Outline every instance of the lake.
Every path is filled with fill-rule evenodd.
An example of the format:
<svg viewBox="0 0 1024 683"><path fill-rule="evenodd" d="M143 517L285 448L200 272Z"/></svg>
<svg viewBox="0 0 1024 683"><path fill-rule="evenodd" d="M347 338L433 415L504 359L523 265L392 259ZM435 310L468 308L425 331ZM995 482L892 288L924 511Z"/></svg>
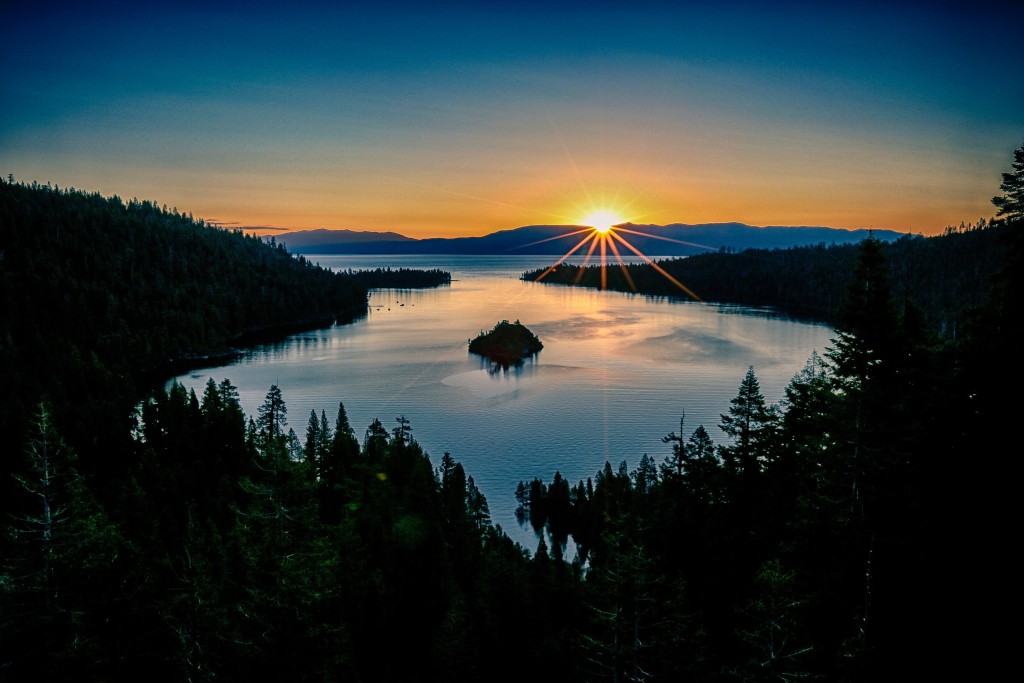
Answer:
<svg viewBox="0 0 1024 683"><path fill-rule="evenodd" d="M336 270L380 267L439 268L452 272L452 285L429 290L378 290L370 292L368 316L354 323L293 335L278 343L254 347L231 365L193 371L176 379L200 394L208 378L228 378L237 386L244 411L253 416L273 383L281 387L288 410L289 426L303 439L310 411L326 411L332 426L341 400L359 439L375 417L390 431L401 414L410 420L413 436L430 455L435 467L446 450L461 463L489 501L493 521L532 551L537 542L530 527L520 528L514 517L516 482L539 477L549 482L556 469L573 484L594 475L609 460L615 468L624 459L632 470L645 452L661 463L671 450L660 438L677 429L684 410L686 436L701 423L719 444L724 438L717 425L750 365L754 368L768 402L781 400L786 385L814 351L824 352L833 333L828 326L791 320L764 310L690 302L519 281L522 272L552 264L553 257L432 256L314 256L309 259ZM519 320L541 338L545 350L519 368L494 371L489 362L467 353L468 340L502 320Z"/></svg>

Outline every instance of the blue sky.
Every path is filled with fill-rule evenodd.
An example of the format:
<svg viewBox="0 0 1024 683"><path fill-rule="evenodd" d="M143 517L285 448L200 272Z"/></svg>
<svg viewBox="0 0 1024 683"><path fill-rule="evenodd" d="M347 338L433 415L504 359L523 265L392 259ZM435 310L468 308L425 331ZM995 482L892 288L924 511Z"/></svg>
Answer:
<svg viewBox="0 0 1024 683"><path fill-rule="evenodd" d="M534 223L572 223L593 209L608 209L638 223L737 221L758 224L891 228L931 234L949 224L991 215L1000 175L1024 139L1024 60L1016 44L1024 12L963 4L849 5L730 3L543 3L326 5L297 2L268 7L260 5L114 4L15 6L0 29L0 105L0 170L21 179L154 200L228 224L296 229L318 227L397 231L414 236L477 234Z"/></svg>

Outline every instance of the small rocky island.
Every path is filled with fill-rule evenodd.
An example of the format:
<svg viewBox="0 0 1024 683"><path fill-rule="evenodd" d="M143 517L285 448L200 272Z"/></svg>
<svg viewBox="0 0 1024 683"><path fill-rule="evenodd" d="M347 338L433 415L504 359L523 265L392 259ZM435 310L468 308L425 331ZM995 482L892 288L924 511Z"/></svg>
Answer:
<svg viewBox="0 0 1024 683"><path fill-rule="evenodd" d="M517 320L513 323L503 320L490 331L479 335L469 342L469 352L489 358L495 362L505 366L518 364L526 358L539 352L543 347L541 341L526 327Z"/></svg>

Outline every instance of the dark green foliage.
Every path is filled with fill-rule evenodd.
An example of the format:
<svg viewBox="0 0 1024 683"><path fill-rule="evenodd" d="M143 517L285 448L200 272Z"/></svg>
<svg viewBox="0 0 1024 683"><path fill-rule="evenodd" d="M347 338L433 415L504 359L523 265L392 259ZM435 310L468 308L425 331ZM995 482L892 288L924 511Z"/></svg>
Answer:
<svg viewBox="0 0 1024 683"><path fill-rule="evenodd" d="M200 399L177 383L156 392L141 407L131 469L122 474L121 489L104 510L76 470L74 455L54 429L47 410L39 413L19 480L19 500L9 503L0 576L0 633L4 674L58 680L270 678L293 680L429 681L494 679L493 666L513 642L524 661L576 681L576 661L568 650L577 609L578 576L561 562L534 561L490 523L487 501L459 463L445 453L437 472L412 436L410 421L402 417L391 435L375 420L360 451L342 405L332 430L323 411L310 414L305 445L284 434L286 403L277 386L268 391L254 434L248 434L233 386L210 380ZM395 644L402 656L381 656Z"/></svg>
<svg viewBox="0 0 1024 683"><path fill-rule="evenodd" d="M1021 147L1014 151L1014 160L1011 165L1014 170L1010 173L1003 173L1000 188L1004 194L993 198L992 202L997 208L997 218L1010 222L1024 220L1024 144Z"/></svg>
<svg viewBox="0 0 1024 683"><path fill-rule="evenodd" d="M264 336L351 319L366 312L366 290L345 275L331 273L258 238L216 228L152 203L35 185L29 186L0 181L0 379L5 387L0 403L0 425L7 433L23 435L33 406L45 397L53 407L53 419L79 453L84 471L105 475L123 465L100 453L99 443L123 442L127 433L126 417L152 383L182 364L209 363L231 357L233 346ZM0 473L10 472L11 464L5 457Z"/></svg>
<svg viewBox="0 0 1024 683"><path fill-rule="evenodd" d="M276 441L281 441L284 434L283 429L287 424L287 410L280 388L273 384L268 392L263 403L258 409L258 417L256 423L263 448L268 448Z"/></svg>
<svg viewBox="0 0 1024 683"><path fill-rule="evenodd" d="M930 466L921 474L932 483L923 503L942 511L938 519L942 531L928 537L928 543L949 550L948 561L936 567L932 585L969 586L972 590L958 591L942 604L930 604L928 613L936 620L950 618L976 625L969 633L943 633L939 643L947 650L966 646L970 650L998 653L985 663L988 677L998 677L998 668L1008 666L1007 657L1000 654L1014 652L1014 635L986 616L987 606L1002 604L1017 581L1017 564L1007 560L1008 540L1016 537L1019 517L1019 483L1007 468L1019 438L1012 427L1020 417L1012 386L1013 368L1021 347L1021 321L1024 317L1024 220L1009 224L1000 245L1007 259L994 281L984 305L965 325L963 343L943 359L945 367L955 367L953 400L943 401L939 408L940 420L954 417L959 427L949 440L937 439Z"/></svg>
<svg viewBox="0 0 1024 683"><path fill-rule="evenodd" d="M1020 306L1022 239L1006 243L1007 264L960 345L942 345L924 332L913 305L899 313L891 297L890 268L876 241L861 244L833 345L824 360L815 354L789 384L782 405L767 406L751 367L720 424L729 441L716 449L703 427L665 437L672 451L658 472L645 454L629 477L607 463L594 482L571 487L568 532L589 564L583 587L586 612L577 639L587 678L616 680L871 680L936 676L936 672L994 672L996 665L978 662L971 652L996 641L1013 651L1006 634L987 622L973 596L979 591L994 602L1013 581L1012 573L978 562L1011 535L1013 490L967 462L977 452L1006 452L1007 434L992 426L1009 424L1012 404L1001 399L999 375L977 369L983 358L1011 358ZM552 484L536 481L517 494L534 523L534 510L550 506ZM976 624L976 634L950 630L950 622Z"/></svg>
<svg viewBox="0 0 1024 683"><path fill-rule="evenodd" d="M658 261L658 266L706 301L772 307L790 315L833 323L846 294L846 279L856 263L859 251L858 245L820 245L782 249L753 249L738 253L715 253ZM998 270L1002 255L1000 236L1005 227L951 231L939 237L908 236L879 246L890 265L894 302L900 310L911 300L919 305L926 328L948 338L955 338L969 311L981 304L988 278ZM628 279L617 265L606 269L604 286L600 266L582 268L562 263L539 281L547 283L571 285L686 299L691 298L649 264L628 264ZM537 280L547 268L522 274L524 280Z"/></svg>
<svg viewBox="0 0 1024 683"><path fill-rule="evenodd" d="M739 662L735 671L743 680L794 681L806 678L812 674L802 666L814 647L800 640L809 638L800 628L800 612L803 602L796 594L796 573L785 570L778 560L771 560L762 567L755 577L755 594L740 611L741 623L739 633L746 646L748 658Z"/></svg>
<svg viewBox="0 0 1024 683"><path fill-rule="evenodd" d="M501 365L507 366L520 363L527 357L534 355L543 349L543 345L534 334L517 320L513 323L503 320L487 333L482 332L469 343L469 351L486 357Z"/></svg>
<svg viewBox="0 0 1024 683"><path fill-rule="evenodd" d="M109 625L109 613L118 611L118 576L130 551L119 531L97 503L78 470L76 455L54 428L49 408L41 403L36 409L23 463L16 470L17 496L5 506L9 515L2 523L6 551L0 560L0 664L4 677L60 680L68 676L66 666L73 663L81 677L91 677L112 664L118 634Z"/></svg>
<svg viewBox="0 0 1024 683"><path fill-rule="evenodd" d="M27 309L5 260L32 238L4 223L3 266L5 380L21 395L5 404L25 413L6 462L0 544L0 676L14 680L512 680L527 676L555 680L866 680L997 677L1007 670L999 654L1014 652L1013 633L988 613L1007 599L1016 578L1005 548L1015 532L1015 479L977 461L1010 453L1015 403L1007 399L1005 376L991 370L1019 348L1024 240L1020 223L953 236L968 253L993 237L1006 261L981 305L940 345L925 314L899 293L918 266L869 239L855 253L833 347L792 378L781 406L768 406L750 367L720 425L729 440L717 447L703 426L667 435L670 452L660 470L646 453L633 471L607 463L592 479L572 485L556 472L552 482L521 482L515 493L522 517L541 533L533 558L490 523L487 502L460 464L446 452L435 470L404 415L391 431L374 419L361 448L341 403L332 430L325 411L310 413L303 445L287 427L284 396L272 386L256 420L244 416L232 383L208 381L200 397L177 384L155 391L134 410L137 377L167 340L111 361L107 339L71 336L66 354L42 332L66 333L42 313L76 314L83 292L53 292L38 274L24 282L52 296L49 309ZM78 206L85 225L101 198L5 185L4 220L27 207ZM122 207L126 223L147 215L203 234L210 230L141 203ZM54 408L20 405L42 387L64 401L65 433ZM19 345L34 341L54 356L52 369ZM56 272L92 255L57 251ZM72 228L55 219L51 239L71 241ZM563 560L572 536L578 556ZM169 261L191 260L175 249Z"/></svg>
<svg viewBox="0 0 1024 683"><path fill-rule="evenodd" d="M731 400L728 414L721 415L720 429L733 440L733 445L721 448L721 456L727 473L741 479L755 479L761 472L765 462L769 457L769 447L776 418L776 412L767 405L752 366L751 366L740 385L737 396Z"/></svg>

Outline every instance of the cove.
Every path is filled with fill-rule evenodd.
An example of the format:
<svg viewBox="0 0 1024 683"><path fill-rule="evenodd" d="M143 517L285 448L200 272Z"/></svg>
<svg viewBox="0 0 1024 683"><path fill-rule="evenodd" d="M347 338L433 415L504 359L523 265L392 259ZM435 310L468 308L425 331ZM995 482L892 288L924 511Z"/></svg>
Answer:
<svg viewBox="0 0 1024 683"><path fill-rule="evenodd" d="M624 459L632 470L645 452L660 463L671 450L660 437L679 428L680 413L686 411L685 433L702 423L718 444L725 440L717 425L749 366L753 366L769 403L782 399L785 386L815 350L824 352L833 333L828 326L789 319L766 310L672 300L519 281L522 272L551 264L554 257L429 255L425 256L313 256L321 265L339 270L385 267L439 268L452 272L452 285L428 290L372 290L368 316L353 323L292 335L277 343L255 346L231 364L194 370L175 379L200 394L208 378L228 378L237 386L244 411L253 416L271 385L279 385L287 405L289 426L303 439L310 410L325 411L332 425L341 401L359 438L375 417L391 430L401 415L411 420L412 434L437 465L446 450L463 465L489 502L492 520L532 552L538 542L529 526L521 528L515 519L514 489L519 480L550 479L557 469L572 484L592 476L609 460L615 469ZM503 320L522 320L542 341L545 349L519 367L502 369L468 352L468 340Z"/></svg>

